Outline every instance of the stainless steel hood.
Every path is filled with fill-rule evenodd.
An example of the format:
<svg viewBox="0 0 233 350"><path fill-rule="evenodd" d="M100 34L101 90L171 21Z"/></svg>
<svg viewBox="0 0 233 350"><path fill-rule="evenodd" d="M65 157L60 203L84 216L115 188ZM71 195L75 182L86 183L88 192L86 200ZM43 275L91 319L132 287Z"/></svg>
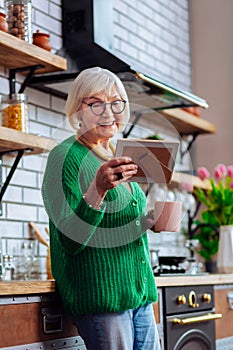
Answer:
<svg viewBox="0 0 233 350"><path fill-rule="evenodd" d="M130 102L136 103L154 110L182 107L197 106L204 108L208 108L207 102L195 95L178 89L160 81L140 67L132 66L123 61L112 53L112 49L113 35L112 31L113 17L113 7L112 0L62 0L62 10L63 48L56 53L67 59L68 70L61 73L46 74L34 76L31 80L29 85L32 87L59 97L66 99L70 83L83 69L95 66L99 66L109 69L118 75L125 85L129 98Z"/></svg>

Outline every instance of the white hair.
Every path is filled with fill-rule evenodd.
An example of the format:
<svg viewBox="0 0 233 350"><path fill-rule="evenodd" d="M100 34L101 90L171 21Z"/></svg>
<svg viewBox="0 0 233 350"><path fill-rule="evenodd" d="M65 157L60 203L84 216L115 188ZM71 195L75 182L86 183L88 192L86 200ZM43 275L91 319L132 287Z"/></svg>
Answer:
<svg viewBox="0 0 233 350"><path fill-rule="evenodd" d="M93 67L81 71L71 85L65 107L66 115L68 116L70 124L76 129L77 127L74 116L77 115L76 122L78 117L78 112L82 104L83 99L92 96L99 93L106 92L110 95L113 88L115 86L119 94L122 99L128 102L128 98L123 84L121 80L112 72L106 69L98 67ZM125 125L128 121L130 116L129 103L126 103L125 109L122 113L123 117L123 122Z"/></svg>

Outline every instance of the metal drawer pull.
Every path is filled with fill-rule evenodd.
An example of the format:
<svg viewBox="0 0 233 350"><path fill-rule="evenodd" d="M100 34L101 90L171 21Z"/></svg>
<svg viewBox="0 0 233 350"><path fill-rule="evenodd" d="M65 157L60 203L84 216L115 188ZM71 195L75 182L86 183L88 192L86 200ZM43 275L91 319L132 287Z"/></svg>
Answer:
<svg viewBox="0 0 233 350"><path fill-rule="evenodd" d="M201 316L194 317L183 319L175 318L172 320L173 324L178 324L183 325L195 323L206 321L208 321L222 318L222 314L218 313L219 314L208 314Z"/></svg>
<svg viewBox="0 0 233 350"><path fill-rule="evenodd" d="M43 331L45 334L58 333L63 331L63 315L59 309L48 308L44 308L43 310L42 308L43 322Z"/></svg>

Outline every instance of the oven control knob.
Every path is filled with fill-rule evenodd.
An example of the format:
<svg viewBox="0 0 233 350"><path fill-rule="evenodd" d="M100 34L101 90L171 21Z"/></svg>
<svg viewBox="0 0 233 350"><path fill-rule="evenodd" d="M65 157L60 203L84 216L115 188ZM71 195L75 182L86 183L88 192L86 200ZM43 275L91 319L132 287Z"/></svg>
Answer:
<svg viewBox="0 0 233 350"><path fill-rule="evenodd" d="M195 292L193 291L192 290L189 294L189 306L194 308L199 307L199 304L197 302L197 296Z"/></svg>
<svg viewBox="0 0 233 350"><path fill-rule="evenodd" d="M177 298L177 303L178 305L185 304L186 304L186 299L185 295L179 295Z"/></svg>
<svg viewBox="0 0 233 350"><path fill-rule="evenodd" d="M203 301L209 303L210 303L212 298L211 296L212 295L208 293L204 293L202 297Z"/></svg>

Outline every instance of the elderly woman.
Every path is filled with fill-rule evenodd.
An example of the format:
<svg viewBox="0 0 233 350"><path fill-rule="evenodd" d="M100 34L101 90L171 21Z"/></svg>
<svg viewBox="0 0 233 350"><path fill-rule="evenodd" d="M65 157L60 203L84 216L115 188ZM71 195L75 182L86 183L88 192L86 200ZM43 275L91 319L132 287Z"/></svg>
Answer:
<svg viewBox="0 0 233 350"><path fill-rule="evenodd" d="M50 152L44 177L42 190L45 207L49 217L52 273L54 277L65 308L73 315L74 322L88 350L129 350L133 349L156 350L160 349L153 311L152 303L157 301L158 297L150 262L146 230L148 221L145 213L146 201L145 196L138 183L126 181L137 173L137 165L128 157L114 157L114 147L109 140L125 126L129 119L129 104L124 86L116 75L105 69L97 67L83 70L74 81L71 87L66 104L66 112L71 124L76 130L76 134L62 142Z"/></svg>

